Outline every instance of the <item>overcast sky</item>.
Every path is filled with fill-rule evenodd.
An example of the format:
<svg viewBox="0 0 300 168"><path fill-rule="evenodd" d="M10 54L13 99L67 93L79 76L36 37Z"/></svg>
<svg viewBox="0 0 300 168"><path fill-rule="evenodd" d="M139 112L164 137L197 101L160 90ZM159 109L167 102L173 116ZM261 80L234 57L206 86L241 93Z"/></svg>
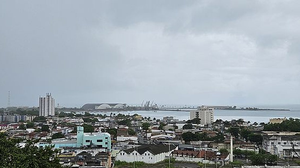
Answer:
<svg viewBox="0 0 300 168"><path fill-rule="evenodd" d="M200 105L284 104L300 104L300 0L293 0L256 0L227 0L181 1L175 0L161 1L129 0L75 1L43 1L39 0L31 1L0 0L0 107L6 107L8 103L8 91L11 92L11 106L38 106L38 98L50 92L60 106L79 107L86 103L109 102L120 102L130 104L141 104L143 100L149 100L161 105L165 104Z"/></svg>

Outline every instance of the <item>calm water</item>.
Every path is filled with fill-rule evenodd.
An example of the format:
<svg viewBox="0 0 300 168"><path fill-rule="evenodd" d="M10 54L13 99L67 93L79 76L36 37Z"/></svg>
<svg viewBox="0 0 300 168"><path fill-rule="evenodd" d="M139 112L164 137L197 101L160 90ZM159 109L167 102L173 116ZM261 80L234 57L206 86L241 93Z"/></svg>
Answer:
<svg viewBox="0 0 300 168"><path fill-rule="evenodd" d="M300 107L296 106L293 106L289 107L277 107L280 108L287 108L291 110L291 111L261 111L257 111L235 110L214 110L214 120L218 119L227 120L229 121L233 119L238 119L242 118L246 121L261 123L259 122L269 122L270 117L271 118L284 118L282 117L291 118L300 118ZM118 112L116 113L127 114L131 114L129 115L137 114L141 115L144 117L149 117L159 119L161 119L166 116L172 116L176 119L183 120L189 120L189 112L181 111L156 111L158 112L150 111L131 111L127 112Z"/></svg>

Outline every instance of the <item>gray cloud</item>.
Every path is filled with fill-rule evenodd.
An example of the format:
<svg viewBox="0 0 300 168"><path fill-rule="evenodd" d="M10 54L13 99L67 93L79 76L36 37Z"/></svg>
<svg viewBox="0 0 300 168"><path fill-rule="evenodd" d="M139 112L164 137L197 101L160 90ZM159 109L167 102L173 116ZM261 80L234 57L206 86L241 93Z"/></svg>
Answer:
<svg viewBox="0 0 300 168"><path fill-rule="evenodd" d="M7 103L7 91L11 91L11 105L22 105L37 106L38 97L50 91L62 106L79 106L88 102L113 102L140 103L144 100L152 100L160 104L290 104L299 103L300 75L299 38L300 14L296 7L300 5L298 1L241 1L237 0L227 1L171 1L149 1L50 1L2 1L0 7L0 77L0 106L5 107Z"/></svg>

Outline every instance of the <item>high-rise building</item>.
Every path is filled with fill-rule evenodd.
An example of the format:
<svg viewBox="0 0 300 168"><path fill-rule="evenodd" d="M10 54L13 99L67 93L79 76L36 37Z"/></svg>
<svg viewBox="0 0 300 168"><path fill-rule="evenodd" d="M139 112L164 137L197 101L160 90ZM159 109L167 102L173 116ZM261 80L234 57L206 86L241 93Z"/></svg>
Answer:
<svg viewBox="0 0 300 168"><path fill-rule="evenodd" d="M39 116L54 116L55 114L55 101L52 97L50 93L48 93L47 92L46 97L40 97L39 100Z"/></svg>
<svg viewBox="0 0 300 168"><path fill-rule="evenodd" d="M200 124L204 125L213 123L214 121L214 110L215 109L204 106L200 106L202 107L198 107L198 109L190 112L190 118L191 120L197 118L201 119L200 120Z"/></svg>

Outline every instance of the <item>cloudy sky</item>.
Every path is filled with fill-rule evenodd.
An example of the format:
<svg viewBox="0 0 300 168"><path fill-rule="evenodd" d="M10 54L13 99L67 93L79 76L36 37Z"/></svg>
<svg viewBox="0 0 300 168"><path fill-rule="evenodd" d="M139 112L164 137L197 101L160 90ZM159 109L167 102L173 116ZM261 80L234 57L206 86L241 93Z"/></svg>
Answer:
<svg viewBox="0 0 300 168"><path fill-rule="evenodd" d="M80 106L86 103L105 102L121 102L131 104L140 104L144 100L151 100L160 105L165 104L199 105L203 104L216 105L271 104L300 104L300 1L296 0L279 1L275 0L230 0L222 1L218 0L186 1L181 0L153 1L140 0L64 1L25 1L1 0L0 8L0 107L6 107L8 103L8 91L11 92L11 106L38 106L38 97L50 92L60 105L69 107Z"/></svg>

